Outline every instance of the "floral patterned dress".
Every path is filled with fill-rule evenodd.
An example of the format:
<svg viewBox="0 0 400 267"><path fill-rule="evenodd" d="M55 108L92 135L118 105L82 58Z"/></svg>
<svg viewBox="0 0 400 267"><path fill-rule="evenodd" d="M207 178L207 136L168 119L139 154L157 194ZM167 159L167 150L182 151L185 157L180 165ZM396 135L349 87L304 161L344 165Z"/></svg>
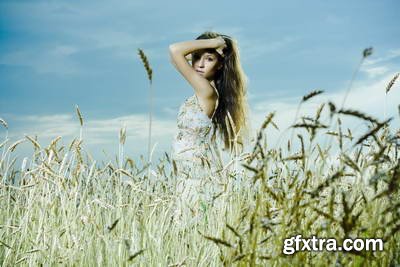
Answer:
<svg viewBox="0 0 400 267"><path fill-rule="evenodd" d="M177 164L178 172L188 174L188 172L197 170L207 164L206 161L210 162L212 160L211 155L211 149L210 144L212 143L211 136L214 130L214 126L212 122L212 119L218 106L218 98L211 119L204 113L195 94L190 97L186 99L184 103L180 107L178 114L177 121L178 130L174 138L172 145L172 157ZM219 93L215 90L217 94Z"/></svg>

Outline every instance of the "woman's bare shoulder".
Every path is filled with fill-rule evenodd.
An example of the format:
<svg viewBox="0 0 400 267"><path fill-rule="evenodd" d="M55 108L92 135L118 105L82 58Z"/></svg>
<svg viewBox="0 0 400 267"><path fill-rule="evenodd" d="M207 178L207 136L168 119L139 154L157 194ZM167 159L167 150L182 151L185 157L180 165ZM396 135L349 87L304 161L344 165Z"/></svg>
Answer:
<svg viewBox="0 0 400 267"><path fill-rule="evenodd" d="M198 95L196 94L200 106L204 113L205 113L210 119L212 115L217 104L217 100L219 99L219 96L215 87L211 85L214 89L214 94L213 94L210 96L206 96Z"/></svg>

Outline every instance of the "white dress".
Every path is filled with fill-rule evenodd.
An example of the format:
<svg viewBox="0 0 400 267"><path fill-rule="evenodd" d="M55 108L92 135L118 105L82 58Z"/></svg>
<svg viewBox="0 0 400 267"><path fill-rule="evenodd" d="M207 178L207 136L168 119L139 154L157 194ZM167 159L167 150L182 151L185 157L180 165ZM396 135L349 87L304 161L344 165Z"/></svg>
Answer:
<svg viewBox="0 0 400 267"><path fill-rule="evenodd" d="M197 96L195 94L190 97L180 106L177 118L177 122L178 130L174 137L171 156L177 167L177 185L176 189L177 197L177 208L175 212L181 221L187 221L181 216L186 216L197 210L199 213L199 208L211 203L211 200L217 187L213 185L212 180L215 180L216 160L211 148L214 144L211 138L214 128L212 121L218 105L218 98L211 119L204 113L199 103Z"/></svg>
<svg viewBox="0 0 400 267"><path fill-rule="evenodd" d="M211 147L214 143L211 138L214 128L212 121L213 118L218 106L218 98L211 119L204 113L199 103L197 96L195 94L186 99L184 103L180 107L177 119L178 130L174 138L172 145L172 158L176 163L179 173L187 175L189 171L195 171L201 168L207 167L212 165L214 156L211 152Z"/></svg>

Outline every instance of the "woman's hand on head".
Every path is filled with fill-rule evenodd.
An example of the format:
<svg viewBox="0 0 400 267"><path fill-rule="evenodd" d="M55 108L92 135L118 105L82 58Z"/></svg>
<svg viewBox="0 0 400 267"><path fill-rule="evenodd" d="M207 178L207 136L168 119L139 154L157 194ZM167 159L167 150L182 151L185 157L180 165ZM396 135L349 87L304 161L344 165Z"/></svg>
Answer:
<svg viewBox="0 0 400 267"><path fill-rule="evenodd" d="M217 53L218 53L222 56L224 56L224 55L222 50L227 47L225 40L220 36L217 37L213 39L216 41L216 48L215 46Z"/></svg>

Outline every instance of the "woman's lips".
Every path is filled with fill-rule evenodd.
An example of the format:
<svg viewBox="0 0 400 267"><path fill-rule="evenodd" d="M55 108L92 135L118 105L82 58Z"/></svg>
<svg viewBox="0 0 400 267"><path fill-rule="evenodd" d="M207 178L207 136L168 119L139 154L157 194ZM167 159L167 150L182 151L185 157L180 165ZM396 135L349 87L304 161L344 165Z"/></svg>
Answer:
<svg viewBox="0 0 400 267"><path fill-rule="evenodd" d="M199 73L204 73L204 72L197 70L195 70Z"/></svg>

